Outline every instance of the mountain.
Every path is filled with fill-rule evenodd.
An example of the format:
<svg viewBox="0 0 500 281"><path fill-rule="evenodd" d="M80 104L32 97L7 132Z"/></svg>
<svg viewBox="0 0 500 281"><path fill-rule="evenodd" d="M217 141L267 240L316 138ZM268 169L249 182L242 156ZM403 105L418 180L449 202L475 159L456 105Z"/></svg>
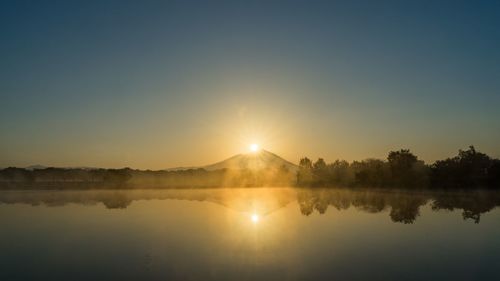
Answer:
<svg viewBox="0 0 500 281"><path fill-rule="evenodd" d="M222 169L238 170L245 169L257 170L264 169L277 169L283 166L285 166L290 172L294 173L298 170L298 166L286 160L275 154L265 150L259 150L261 151L242 154L238 154L231 157L225 160L209 165L198 167L180 167L165 169L168 171L176 171L201 168L208 171L212 171Z"/></svg>
<svg viewBox="0 0 500 281"><path fill-rule="evenodd" d="M44 169L48 168L46 166L38 165L32 165L24 168L27 170L35 170L40 169Z"/></svg>
<svg viewBox="0 0 500 281"><path fill-rule="evenodd" d="M204 167L192 166L183 166L181 167L168 168L163 171L181 171L195 169L203 168Z"/></svg>
<svg viewBox="0 0 500 281"><path fill-rule="evenodd" d="M222 169L229 169L233 170L244 169L256 170L267 169L278 169L283 166L287 168L291 172L296 173L298 166L286 160L275 154L265 150L261 150L257 152L248 153L244 154L238 154L220 162L202 167L200 167L204 169L210 171Z"/></svg>

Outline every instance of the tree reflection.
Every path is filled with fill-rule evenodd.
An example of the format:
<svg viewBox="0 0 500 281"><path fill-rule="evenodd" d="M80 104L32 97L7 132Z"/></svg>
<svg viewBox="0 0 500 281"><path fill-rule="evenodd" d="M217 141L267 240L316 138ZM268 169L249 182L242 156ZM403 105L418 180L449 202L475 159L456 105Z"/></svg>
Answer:
<svg viewBox="0 0 500 281"><path fill-rule="evenodd" d="M432 210L447 210L452 211L456 209L462 210L462 216L464 220L470 219L479 224L481 218L481 214L486 213L500 205L500 193L496 192L476 192L472 193L466 192L458 193L441 194L435 197L432 206Z"/></svg>
<svg viewBox="0 0 500 281"><path fill-rule="evenodd" d="M420 214L420 208L425 205L431 203L431 209L435 211L461 209L464 220L470 219L479 224L481 215L500 205L500 193L488 191L480 192L451 192L447 191L435 192L411 192L403 190L399 191L391 190L391 191L363 189L299 189L297 196L297 200L302 214L308 216L316 211L320 214L324 214L328 206L332 206L338 210L344 210L353 207L359 210L370 213L378 213L389 209L389 216L393 222L408 224L414 223Z"/></svg>
<svg viewBox="0 0 500 281"><path fill-rule="evenodd" d="M410 224L414 223L416 219L420 214L420 207L426 204L428 200L421 198L404 197L399 201L392 202L390 214L391 220L395 222L400 222L406 224Z"/></svg>

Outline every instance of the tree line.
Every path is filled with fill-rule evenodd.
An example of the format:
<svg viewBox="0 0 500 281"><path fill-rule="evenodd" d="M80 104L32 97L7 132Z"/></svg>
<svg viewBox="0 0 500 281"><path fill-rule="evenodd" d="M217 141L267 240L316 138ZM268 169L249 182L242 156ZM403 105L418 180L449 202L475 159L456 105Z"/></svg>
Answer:
<svg viewBox="0 0 500 281"><path fill-rule="evenodd" d="M313 162L307 157L300 159L297 175L297 185L311 187L342 186L387 187L410 188L453 188L457 189L478 188L500 188L500 161L478 151L471 145L467 150L460 150L457 156L437 161L429 166L407 149L389 152L386 160L374 159L369 159L361 161L348 162L343 160L337 160L328 164L321 158Z"/></svg>
<svg viewBox="0 0 500 281"><path fill-rule="evenodd" d="M260 170L242 169L237 170L223 169L208 171L202 168L172 171L158 170L160 171L129 169L131 168L115 169L94 169L72 168L48 168L31 170L22 168L11 167L0 170L0 189L109 189L145 189L168 188L199 188L222 187L247 187L270 186L288 186L293 185L296 176L284 167L276 169L264 169Z"/></svg>

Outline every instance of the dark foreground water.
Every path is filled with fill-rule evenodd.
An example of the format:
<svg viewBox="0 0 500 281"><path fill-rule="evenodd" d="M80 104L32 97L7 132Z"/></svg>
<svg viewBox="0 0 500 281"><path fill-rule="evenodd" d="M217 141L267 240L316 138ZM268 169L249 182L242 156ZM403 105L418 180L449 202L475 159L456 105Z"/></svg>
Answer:
<svg viewBox="0 0 500 281"><path fill-rule="evenodd" d="M432 192L391 192L337 189L259 188L255 189L168 190L156 191L0 191L0 280L498 280L500 273L500 210L500 195L494 192L456 193Z"/></svg>

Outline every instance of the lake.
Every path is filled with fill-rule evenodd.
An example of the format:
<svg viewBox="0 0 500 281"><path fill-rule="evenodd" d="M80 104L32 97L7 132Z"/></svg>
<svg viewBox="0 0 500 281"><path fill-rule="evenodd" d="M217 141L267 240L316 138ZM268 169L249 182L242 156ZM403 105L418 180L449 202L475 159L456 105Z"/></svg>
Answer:
<svg viewBox="0 0 500 281"><path fill-rule="evenodd" d="M157 190L41 191L0 191L0 280L473 280L491 280L500 277L500 206L500 194L496 192L420 192L353 189L244 188Z"/></svg>

